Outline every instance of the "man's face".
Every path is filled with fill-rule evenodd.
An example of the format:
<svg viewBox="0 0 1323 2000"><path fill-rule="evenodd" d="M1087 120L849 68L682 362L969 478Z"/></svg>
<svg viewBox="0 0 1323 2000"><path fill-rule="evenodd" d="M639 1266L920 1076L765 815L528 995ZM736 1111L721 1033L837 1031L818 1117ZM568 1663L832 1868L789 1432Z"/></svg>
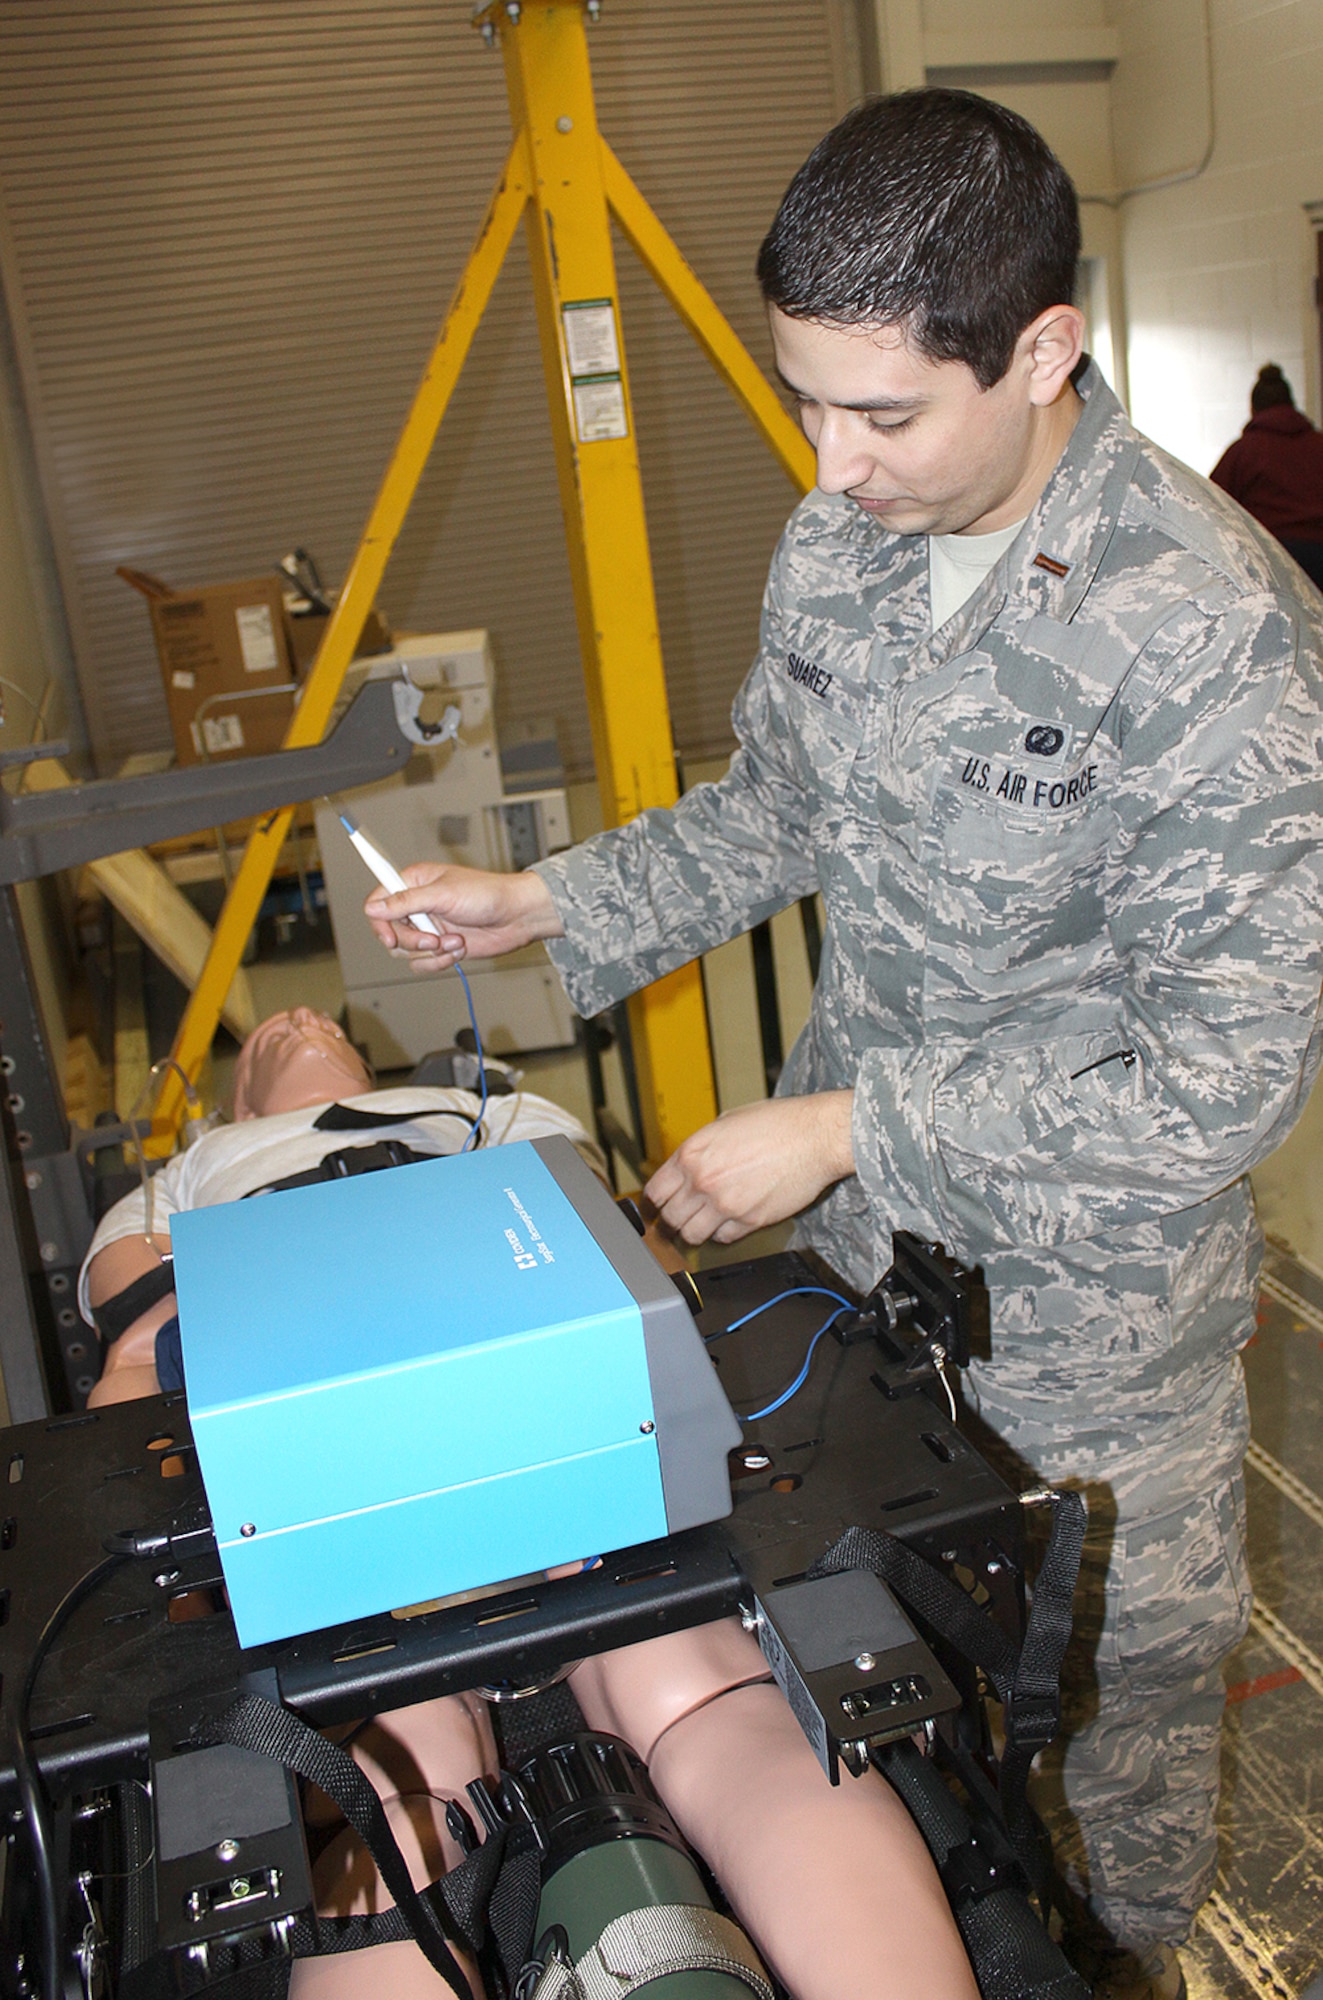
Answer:
<svg viewBox="0 0 1323 2000"><path fill-rule="evenodd" d="M298 1007L265 1019L245 1042L236 1067L234 1113L236 1119L259 1117L330 1102L341 1097L360 1095L373 1088L371 1076L359 1055L330 1017L309 1007Z"/></svg>
<svg viewBox="0 0 1323 2000"><path fill-rule="evenodd" d="M965 363L933 361L919 352L898 327L844 328L792 318L771 307L769 315L778 369L797 401L804 431L817 452L817 486L827 493L846 493L886 529L903 534L983 533L1011 524L1029 511L1053 461L1049 460L1036 484L1046 413L1035 399L1032 362L1022 342L1005 377L985 391Z"/></svg>

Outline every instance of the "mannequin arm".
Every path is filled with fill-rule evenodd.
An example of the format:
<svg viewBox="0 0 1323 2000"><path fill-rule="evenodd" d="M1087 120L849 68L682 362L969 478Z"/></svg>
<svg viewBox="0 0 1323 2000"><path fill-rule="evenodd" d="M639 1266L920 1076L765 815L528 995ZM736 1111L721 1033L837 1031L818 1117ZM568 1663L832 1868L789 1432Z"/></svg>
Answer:
<svg viewBox="0 0 1323 2000"><path fill-rule="evenodd" d="M107 1347L102 1374L88 1398L89 1409L159 1393L155 1366L155 1335L176 1311L175 1295L171 1291L135 1319L120 1337ZM157 1266L170 1251L170 1235L156 1232L150 1243L140 1234L121 1238L106 1245L93 1259L88 1271L88 1295L93 1309L104 1304Z"/></svg>

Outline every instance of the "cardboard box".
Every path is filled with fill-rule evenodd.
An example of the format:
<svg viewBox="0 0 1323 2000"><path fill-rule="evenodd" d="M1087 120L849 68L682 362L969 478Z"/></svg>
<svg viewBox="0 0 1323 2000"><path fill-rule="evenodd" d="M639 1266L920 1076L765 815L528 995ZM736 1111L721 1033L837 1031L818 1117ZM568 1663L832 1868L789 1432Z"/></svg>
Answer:
<svg viewBox="0 0 1323 2000"><path fill-rule="evenodd" d="M294 712L293 659L284 610L282 583L278 575L178 592L149 574L121 567L118 573L148 599L178 763L186 765L279 750Z"/></svg>
<svg viewBox="0 0 1323 2000"><path fill-rule="evenodd" d="M286 621L291 643L296 678L301 681L313 663L329 621L329 613L310 610L290 612L288 595L286 601ZM374 608L367 616L355 650L355 658L380 655L392 649L392 635L389 627L379 611Z"/></svg>

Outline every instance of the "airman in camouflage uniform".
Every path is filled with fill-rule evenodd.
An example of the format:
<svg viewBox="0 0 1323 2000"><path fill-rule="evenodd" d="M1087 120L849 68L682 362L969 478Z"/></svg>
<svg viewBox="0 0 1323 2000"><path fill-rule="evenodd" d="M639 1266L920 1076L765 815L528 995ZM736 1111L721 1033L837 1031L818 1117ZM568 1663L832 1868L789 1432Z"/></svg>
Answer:
<svg viewBox="0 0 1323 2000"><path fill-rule="evenodd" d="M1065 1733L1038 1776L1062 1868L1104 1933L1137 1953L1183 1936L1212 1879L1222 1660L1249 1618L1241 1472L1248 1422L1238 1350L1253 1329L1260 1242L1245 1173L1290 1130L1317 1069L1323 898L1323 599L1233 503L1137 434L1092 364L1073 378L1083 406L1043 473L1019 533L962 608L932 631L928 533L975 532L976 505L942 529L913 500L897 534L885 524L904 458L885 433L908 393L863 398L847 385L858 363L831 311L794 313L769 289L777 341L807 321L801 351L844 355L841 393L813 390L816 426L857 425L869 478L841 469L794 512L771 567L758 658L734 705L737 749L726 777L537 867L555 917L540 926L573 1004L587 1016L820 889L828 925L810 1017L778 1084L781 1097L814 1106L839 1092L854 1154L801 1216L799 1237L861 1291L885 1270L895 1226L930 1234L984 1270L992 1297L993 1353L968 1371L967 1401L1027 1473L1086 1489L1091 1519ZM376 899L383 940L431 950L380 918L426 906L475 953L515 889L462 890L455 871L419 869L411 898ZM883 101L875 120L911 126L1021 121L958 92ZM1028 336L1061 337L1056 319L1023 314L1016 380L1029 381ZM978 376L992 410L1000 378ZM880 340L881 375L900 379Z"/></svg>

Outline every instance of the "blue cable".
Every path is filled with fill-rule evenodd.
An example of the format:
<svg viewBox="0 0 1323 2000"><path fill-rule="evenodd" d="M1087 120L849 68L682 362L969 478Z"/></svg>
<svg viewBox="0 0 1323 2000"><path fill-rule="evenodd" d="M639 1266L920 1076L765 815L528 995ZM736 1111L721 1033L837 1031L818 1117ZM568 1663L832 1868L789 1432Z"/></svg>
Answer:
<svg viewBox="0 0 1323 2000"><path fill-rule="evenodd" d="M798 1286L786 1290L753 1309L714 1334L706 1336L708 1344L733 1332L787 1298L805 1295L820 1295L838 1301L837 1307L813 1336L800 1371L787 1388L765 1407L740 1418L740 1422L746 1424L768 1416L783 1407L803 1386L807 1379L817 1344L843 1311L857 1312L857 1304L830 1288L819 1286Z"/></svg>
<svg viewBox="0 0 1323 2000"><path fill-rule="evenodd" d="M773 1414L785 1405L804 1385L808 1377L814 1353L819 1342L844 1310L854 1312L858 1309L851 1303L847 1302L841 1307L837 1307L822 1324L812 1338L803 1364L798 1374L782 1393L763 1408L739 1417L741 1424L748 1424Z"/></svg>
<svg viewBox="0 0 1323 2000"><path fill-rule="evenodd" d="M858 1310L855 1304L833 1289L821 1286L801 1286L788 1289L756 1307L716 1333L705 1337L709 1344L735 1331L763 1313L790 1297L804 1295L818 1295L834 1299L843 1307Z"/></svg>
<svg viewBox="0 0 1323 2000"><path fill-rule="evenodd" d="M465 1153L478 1145L488 1100L488 1087L481 1036L478 1027L472 992L462 965L456 960L453 969L458 973L463 987L474 1037L478 1064L481 1099L478 1115L461 1150Z"/></svg>

